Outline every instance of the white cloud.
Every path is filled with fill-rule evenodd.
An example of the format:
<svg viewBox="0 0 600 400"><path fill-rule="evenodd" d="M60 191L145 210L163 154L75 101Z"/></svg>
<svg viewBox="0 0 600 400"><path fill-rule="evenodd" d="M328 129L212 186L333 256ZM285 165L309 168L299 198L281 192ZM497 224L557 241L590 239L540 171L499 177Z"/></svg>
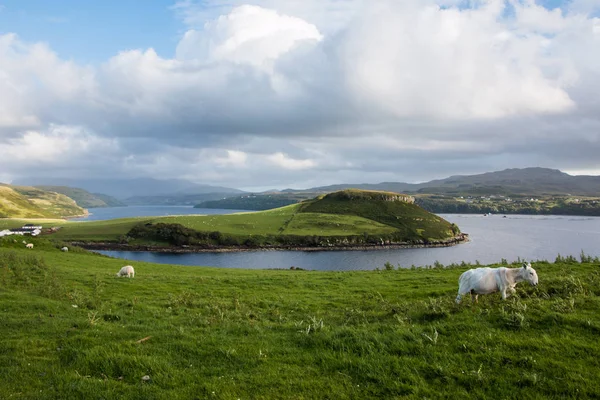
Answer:
<svg viewBox="0 0 600 400"><path fill-rule="evenodd" d="M116 140L103 138L93 134L79 127L50 125L46 130L30 130L22 132L17 136L0 143L0 168L10 172L5 175L10 176L27 171L39 171L39 175L45 175L55 169L68 169L76 168L84 174L104 166L108 163L114 163L113 156L118 154L119 148Z"/></svg>
<svg viewBox="0 0 600 400"><path fill-rule="evenodd" d="M226 150L226 157L218 157L214 160L219 166L224 167L230 167L232 166L238 168L246 166L248 155L247 153L240 151L230 150Z"/></svg>
<svg viewBox="0 0 600 400"><path fill-rule="evenodd" d="M523 114L566 112L573 108L574 104L565 88L560 85L561 70L554 79L544 73L545 65L553 62L552 55L544 54L540 36L532 33L528 36L513 34L506 23L499 22L503 9L495 2L490 2L479 8L470 10L442 9L435 5L423 6L414 1L406 2L406 7L398 7L396 2L384 1L366 10L364 16L351 30L343 48L343 55L346 68L347 81L358 101L379 107L400 117L458 118L462 119L495 118Z"/></svg>
<svg viewBox="0 0 600 400"><path fill-rule="evenodd" d="M310 159L306 159L300 160L291 158L287 155L281 152L276 153L268 156L267 158L274 166L279 167L286 169L293 170L309 169L315 167L317 163Z"/></svg>
<svg viewBox="0 0 600 400"><path fill-rule="evenodd" d="M517 23L519 27L528 31L553 34L562 31L565 27L567 21L563 16L563 9L557 8L550 10L540 5L537 5L534 0L527 0L518 2L517 0L512 0L512 4L515 6Z"/></svg>
<svg viewBox="0 0 600 400"><path fill-rule="evenodd" d="M332 34L344 28L352 18L354 18L359 10L363 0L244 0L205 0L199 1L184 0L176 3L174 8L188 26L196 28L204 26L206 22L212 21L220 16L229 14L236 7L247 5L254 5L266 9L276 10L282 14L294 16L306 21L311 24L316 25L320 31L326 34Z"/></svg>
<svg viewBox="0 0 600 400"><path fill-rule="evenodd" d="M259 181L292 186L295 181L306 185L353 180L422 180L472 168L482 172L489 168L556 163L572 170L591 168L600 150L600 54L593 50L600 47L599 20L573 8L550 11L529 0L512 2L515 15L507 15L504 0L476 1L476 8L458 9L453 0L438 2L431 0L392 1L286 0L226 1L208 0L209 11L197 9L189 2L177 6L189 25L173 59L159 56L153 49L125 50L98 66L82 66L59 58L47 44L21 42L16 35L0 35L0 165L15 176L33 169L34 165L17 154L35 154L35 167L46 165L49 173L105 173L96 166L110 164L110 169L137 176L184 177L206 183L248 187ZM96 147L107 152L98 158L88 157Z"/></svg>
<svg viewBox="0 0 600 400"><path fill-rule="evenodd" d="M318 42L323 38L316 27L299 18L280 14L276 11L262 8L257 6L245 5L233 9L229 14L219 17L214 21L206 23L202 31L190 30L185 33L177 48L177 58L181 60L196 60L212 62L226 61L271 69L269 65L301 42Z"/></svg>
<svg viewBox="0 0 600 400"><path fill-rule="evenodd" d="M94 90L93 71L89 68L79 66L70 61L63 61L46 45L41 43L29 44L23 42L14 34L0 35L0 128L29 128L40 127L47 121L43 120L44 115L52 112L52 108L57 109L66 104L70 106L84 99Z"/></svg>

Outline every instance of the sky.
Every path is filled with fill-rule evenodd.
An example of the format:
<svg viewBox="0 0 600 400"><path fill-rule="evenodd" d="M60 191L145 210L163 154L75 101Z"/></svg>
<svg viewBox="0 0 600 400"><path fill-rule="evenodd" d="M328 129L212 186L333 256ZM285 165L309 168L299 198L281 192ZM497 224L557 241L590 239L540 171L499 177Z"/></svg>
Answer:
<svg viewBox="0 0 600 400"><path fill-rule="evenodd" d="M8 183L29 178L127 178L186 179L197 183L251 190L303 188L342 183L420 182L452 176L535 166L559 169L572 174L600 175L600 0L243 0L102 0L0 0L0 182Z"/></svg>

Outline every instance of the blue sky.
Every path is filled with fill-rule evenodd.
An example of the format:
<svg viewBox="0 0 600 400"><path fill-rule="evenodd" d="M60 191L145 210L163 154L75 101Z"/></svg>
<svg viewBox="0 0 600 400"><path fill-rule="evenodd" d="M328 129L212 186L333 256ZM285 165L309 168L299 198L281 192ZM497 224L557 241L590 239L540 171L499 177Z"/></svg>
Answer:
<svg viewBox="0 0 600 400"><path fill-rule="evenodd" d="M84 63L95 63L104 61L123 50L154 48L162 57L171 57L184 27L170 8L174 2L170 0L97 0L93 1L81 0L0 0L2 7L0 14L0 34L12 32L17 33L22 40L29 42L47 42L60 57Z"/></svg>
<svg viewBox="0 0 600 400"><path fill-rule="evenodd" d="M61 58L74 60L81 63L97 63L102 62L122 51L128 50L153 48L161 57L172 58L177 44L186 29L185 24L178 18L173 6L176 2L172 0L11 0L0 0L0 34L12 32L18 34L21 39L27 42L46 42ZM572 0L540 0L536 2L549 9L567 6ZM211 0L192 2L198 9L204 4L211 3ZM468 0L461 3L461 7L467 8L474 1ZM216 1L219 5L224 2Z"/></svg>

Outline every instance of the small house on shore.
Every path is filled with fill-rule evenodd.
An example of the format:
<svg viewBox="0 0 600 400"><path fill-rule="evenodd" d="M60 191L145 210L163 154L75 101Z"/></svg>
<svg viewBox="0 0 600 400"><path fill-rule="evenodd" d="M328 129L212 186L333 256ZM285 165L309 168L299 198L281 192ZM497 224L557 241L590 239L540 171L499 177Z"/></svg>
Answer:
<svg viewBox="0 0 600 400"><path fill-rule="evenodd" d="M10 229L10 234L15 235L28 235L35 236L39 235L42 231L42 225L38 226L31 224L27 224L19 228ZM8 235L3 235L6 236Z"/></svg>

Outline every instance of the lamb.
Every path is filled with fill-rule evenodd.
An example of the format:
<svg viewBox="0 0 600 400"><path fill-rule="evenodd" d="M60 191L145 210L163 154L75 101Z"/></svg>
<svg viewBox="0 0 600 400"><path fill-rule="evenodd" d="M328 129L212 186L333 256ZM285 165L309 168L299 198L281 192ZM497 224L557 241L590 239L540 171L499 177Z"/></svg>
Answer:
<svg viewBox="0 0 600 400"><path fill-rule="evenodd" d="M33 249L34 245L31 243L27 243L26 246L26 248L31 249Z"/></svg>
<svg viewBox="0 0 600 400"><path fill-rule="evenodd" d="M465 271L459 278L459 288L455 303L460 303L462 296L471 293L473 301L477 302L478 294L487 294L499 291L501 292L502 299L506 299L510 295L506 292L514 293L516 284L523 281L528 281L532 286L537 286L538 282L538 277L536 271L532 268L530 263L523 263L522 268L507 268L503 267L497 268L478 268Z"/></svg>
<svg viewBox="0 0 600 400"><path fill-rule="evenodd" d="M68 252L68 247L64 246L66 247L62 247L61 250L61 251L66 252Z"/></svg>
<svg viewBox="0 0 600 400"><path fill-rule="evenodd" d="M126 276L129 278L133 278L135 273L134 270L133 266L129 265L122 267L118 273L115 275L118 277Z"/></svg>

